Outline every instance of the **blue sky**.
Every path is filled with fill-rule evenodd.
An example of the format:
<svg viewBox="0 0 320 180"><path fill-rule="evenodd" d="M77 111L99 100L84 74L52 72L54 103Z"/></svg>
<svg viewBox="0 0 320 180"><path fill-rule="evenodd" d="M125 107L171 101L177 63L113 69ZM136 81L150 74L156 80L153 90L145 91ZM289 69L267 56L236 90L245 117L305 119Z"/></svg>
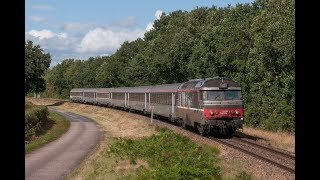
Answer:
<svg viewBox="0 0 320 180"><path fill-rule="evenodd" d="M145 32L152 28L153 23L159 16L163 12L167 14L177 10L190 11L198 7L212 7L213 5L219 7L224 7L228 5L234 6L238 3L252 3L254 0L156 0L79 0L25 0L25 40L32 40L35 44L39 44L44 51L50 53L52 58L51 67L65 59L70 58L86 60L86 58L107 55L112 55L121 45L125 41L132 41L140 37L142 38Z"/></svg>

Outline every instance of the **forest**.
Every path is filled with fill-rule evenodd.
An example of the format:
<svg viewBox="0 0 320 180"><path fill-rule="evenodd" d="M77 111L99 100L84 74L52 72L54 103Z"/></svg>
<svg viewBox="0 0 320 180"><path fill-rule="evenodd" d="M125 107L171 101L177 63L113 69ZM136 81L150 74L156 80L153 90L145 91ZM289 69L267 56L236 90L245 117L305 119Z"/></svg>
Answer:
<svg viewBox="0 0 320 180"><path fill-rule="evenodd" d="M137 86L176 83L181 83L191 79L221 76L230 78L241 83L245 109L245 124L251 126L274 131L282 131L295 132L295 4L293 0L257 0L250 4L239 4L222 8L213 7L197 7L189 12L178 10L167 14L163 13L160 19L155 21L153 29L145 33L143 37L130 42L126 41L121 46L113 55L92 57L86 60L70 59L65 59L60 63L45 72L46 88L41 97L62 98L69 98L69 92L72 88L107 87Z"/></svg>

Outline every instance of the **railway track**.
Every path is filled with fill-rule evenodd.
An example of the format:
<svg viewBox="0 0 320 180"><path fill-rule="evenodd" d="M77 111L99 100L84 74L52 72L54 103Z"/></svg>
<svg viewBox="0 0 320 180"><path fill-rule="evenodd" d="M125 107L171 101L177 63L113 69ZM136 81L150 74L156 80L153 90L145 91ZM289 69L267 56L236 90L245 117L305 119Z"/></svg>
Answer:
<svg viewBox="0 0 320 180"><path fill-rule="evenodd" d="M256 143L257 142L251 142L250 140L237 137L238 136L234 136L233 138L239 141L250 144L250 145L255 146L259 148L266 149L264 150L270 151L276 154L279 154L281 156L287 157L288 159L295 160L295 155L294 155L290 152L286 152L283 150L278 149L268 146Z"/></svg>
<svg viewBox="0 0 320 180"><path fill-rule="evenodd" d="M211 139L234 149L236 149L242 152L250 155L256 158L260 159L280 168L291 173L295 173L295 157L289 154L284 153L269 147L262 146L258 144L244 140L238 138L226 139L220 139L213 137L209 137L209 139Z"/></svg>

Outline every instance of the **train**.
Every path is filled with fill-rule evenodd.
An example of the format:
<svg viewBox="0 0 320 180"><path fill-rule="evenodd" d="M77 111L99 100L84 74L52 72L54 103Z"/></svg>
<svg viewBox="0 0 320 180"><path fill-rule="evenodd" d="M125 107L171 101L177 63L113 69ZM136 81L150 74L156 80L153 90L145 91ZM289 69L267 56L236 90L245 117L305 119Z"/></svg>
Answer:
<svg viewBox="0 0 320 180"><path fill-rule="evenodd" d="M241 93L241 87L239 83L226 77L212 77L214 78L197 79L193 79L183 83L165 84L150 86L126 87L104 88L75 88L70 90L70 100L73 102L90 104L116 108L164 117L170 121L186 129L192 128L198 131L202 136L206 136L216 134L223 134L232 135L238 128L242 128L244 121L244 104Z"/></svg>

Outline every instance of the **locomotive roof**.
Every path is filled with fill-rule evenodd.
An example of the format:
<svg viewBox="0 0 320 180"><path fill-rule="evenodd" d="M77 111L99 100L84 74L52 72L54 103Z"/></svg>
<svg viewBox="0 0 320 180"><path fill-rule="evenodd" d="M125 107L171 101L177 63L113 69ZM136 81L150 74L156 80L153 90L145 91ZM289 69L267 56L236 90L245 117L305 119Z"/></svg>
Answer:
<svg viewBox="0 0 320 180"><path fill-rule="evenodd" d="M235 89L240 88L241 88L240 84L230 79L222 77L217 77L215 78L209 79L205 81L204 82L202 86L202 88L206 88L217 87L219 88L220 84L223 83L227 83L228 85L228 89L230 88L232 89L237 88Z"/></svg>
<svg viewBox="0 0 320 180"><path fill-rule="evenodd" d="M222 77L213 77L215 78L198 79L190 80L187 82L183 83L179 89L182 90L194 90L198 89L203 90L219 90L221 84L225 84L227 85L225 89L241 90L241 88L240 84L228 78Z"/></svg>

